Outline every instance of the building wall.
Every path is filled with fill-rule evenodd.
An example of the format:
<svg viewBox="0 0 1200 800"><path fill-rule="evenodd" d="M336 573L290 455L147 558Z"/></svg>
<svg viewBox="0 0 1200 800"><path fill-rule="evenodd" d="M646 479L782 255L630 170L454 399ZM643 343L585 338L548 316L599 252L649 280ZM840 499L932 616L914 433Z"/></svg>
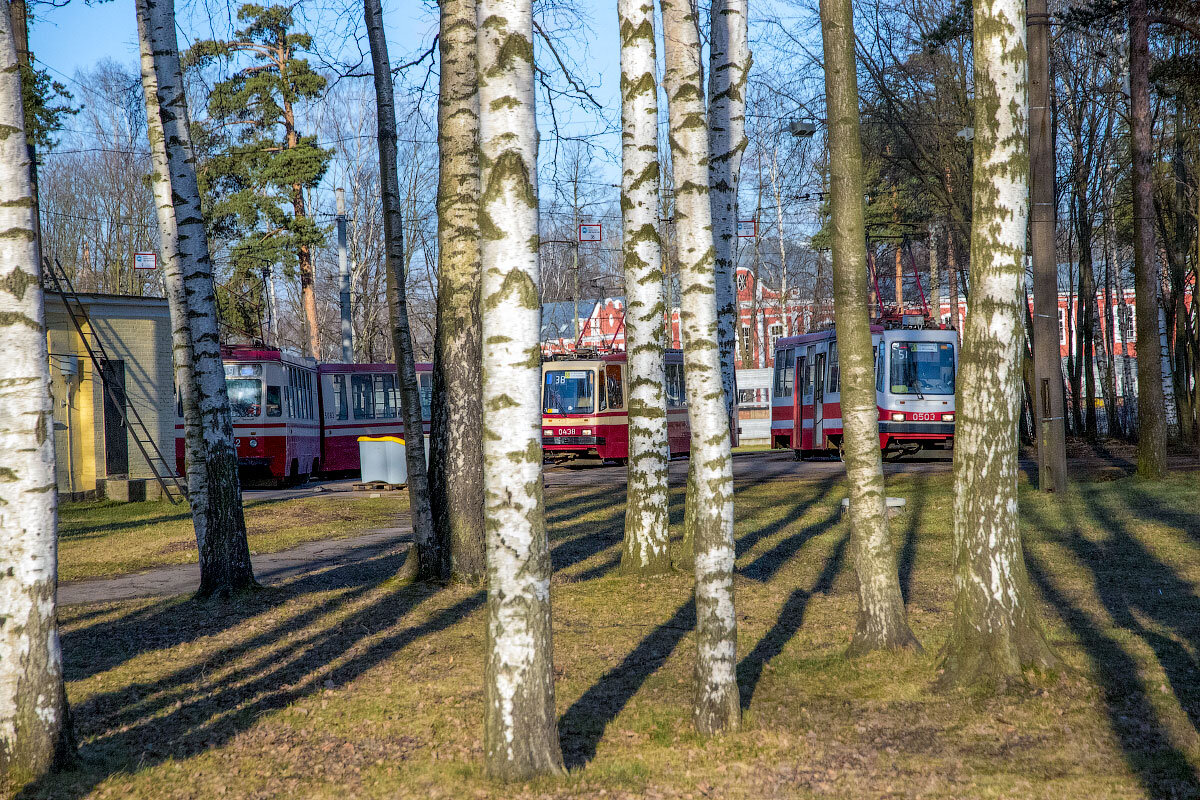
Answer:
<svg viewBox="0 0 1200 800"><path fill-rule="evenodd" d="M85 294L79 296L88 313L91 327L110 357L124 362L127 402L135 407L150 434L170 464L174 459L174 401L169 312L164 299ZM105 479L104 386L59 296L46 293L47 332L51 366L51 387L54 400L56 460L59 491L65 494L84 494L98 490L98 482ZM151 478L153 472L141 453L131 431L126 430L130 478Z"/></svg>

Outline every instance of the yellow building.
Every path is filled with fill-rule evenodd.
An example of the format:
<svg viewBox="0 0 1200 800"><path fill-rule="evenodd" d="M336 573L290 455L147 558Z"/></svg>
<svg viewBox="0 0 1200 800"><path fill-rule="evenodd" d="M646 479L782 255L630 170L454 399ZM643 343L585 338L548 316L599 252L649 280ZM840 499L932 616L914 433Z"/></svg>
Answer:
<svg viewBox="0 0 1200 800"><path fill-rule="evenodd" d="M174 402L170 318L165 298L92 294L75 294L87 317L84 329L98 338L109 358L104 367L117 399L105 392L103 383L61 296L48 290L44 297L54 413L54 432L58 490L62 499L81 499L108 496L118 499L141 499L143 495L154 499L160 492L150 465L141 453L136 436L116 404L122 395L135 408L152 440L170 465L174 465Z"/></svg>

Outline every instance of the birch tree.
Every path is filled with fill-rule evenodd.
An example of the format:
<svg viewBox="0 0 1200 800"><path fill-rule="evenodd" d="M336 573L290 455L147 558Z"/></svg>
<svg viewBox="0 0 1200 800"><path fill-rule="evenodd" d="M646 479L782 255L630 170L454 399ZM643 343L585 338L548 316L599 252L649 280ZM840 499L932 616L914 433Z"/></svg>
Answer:
<svg viewBox="0 0 1200 800"><path fill-rule="evenodd" d="M198 545L201 576L198 597L227 596L256 586L249 556L230 410L219 346L219 335L213 274L199 195L184 86L177 43L173 0L136 0L136 10L152 169L151 179L160 239L160 255L172 327L172 356L185 425L185 462L189 501Z"/></svg>
<svg viewBox="0 0 1200 800"><path fill-rule="evenodd" d="M364 11L372 62L377 109L376 114L385 254L384 259L394 355L396 359L405 437L407 474L414 543L403 573L419 580L442 580L448 575L448 557L445 549L434 534L426 464L422 414L405 290L403 221L398 168L396 121L392 77L384 30L380 0L364 0Z"/></svg>
<svg viewBox="0 0 1200 800"><path fill-rule="evenodd" d="M659 205L658 114L653 0L618 0L622 77L622 188L623 254L626 294L625 332L628 363L629 462L622 571L646 574L670 570L667 470L669 457L665 394L664 331L665 302L661 247L656 223Z"/></svg>
<svg viewBox="0 0 1200 800"><path fill-rule="evenodd" d="M717 312L705 110L701 81L701 54L695 6L688 0L661 0L666 71L664 85L668 101L671 149L675 188L675 214L681 300L681 324L685 356L686 391L691 429L691 459L685 509L685 535L693 545L697 623L696 688L692 721L699 732L708 734L739 726L740 704L736 677L736 623L733 588L734 559L732 469L730 431L717 342Z"/></svg>
<svg viewBox="0 0 1200 800"><path fill-rule="evenodd" d="M478 147L479 117L476 46L476 0L443 0L440 5L440 86L438 112L438 134L440 163L438 193L438 284L431 431L430 490L435 533L449 552L451 577L477 583L485 574L482 483L482 404L479 374L481 347L479 304L481 269L478 218L480 187Z"/></svg>
<svg viewBox="0 0 1200 800"><path fill-rule="evenodd" d="M894 552L888 533L885 490L880 447L871 333L867 310L866 242L858 93L851 0L821 0L820 11L824 46L826 99L828 122L835 323L840 371L844 458L848 480L851 544L858 584L858 618L849 653L855 655L878 649L920 648L907 623Z"/></svg>
<svg viewBox="0 0 1200 800"><path fill-rule="evenodd" d="M0 232L0 351L6 355L0 362L0 451L5 454L0 473L0 612L0 785L19 786L44 774L73 753L56 618L57 558L57 522L50 382L40 274L40 256L35 227L30 151L26 141L20 76L9 14L0 12Z"/></svg>
<svg viewBox="0 0 1200 800"><path fill-rule="evenodd" d="M735 353L738 312L735 284L735 257L738 185L741 160L747 144L745 132L745 104L746 88L751 62L747 24L747 0L713 0L710 16L709 124L708 132L710 199L713 229L718 335L723 387L730 421L736 406Z"/></svg>
<svg viewBox="0 0 1200 800"><path fill-rule="evenodd" d="M482 188L479 222L482 239L482 298L484 439L484 493L488 591L487 649L485 659L485 755L488 774L503 779L523 779L537 774L563 771L556 723L553 678L550 591L551 566L545 526L542 488L540 327L536 158L537 154L531 0L479 0L477 20Z"/></svg>
<svg viewBox="0 0 1200 800"><path fill-rule="evenodd" d="M971 249L972 281L961 352L954 471L955 612L952 631L943 654L941 685L1002 687L1021 679L1024 668L1052 668L1058 661L1046 643L1025 569L1018 525L1017 482L1018 423L1021 403L1024 263L1028 215L1029 162L1025 4L1023 0L983 0L974 6L975 137Z"/></svg>

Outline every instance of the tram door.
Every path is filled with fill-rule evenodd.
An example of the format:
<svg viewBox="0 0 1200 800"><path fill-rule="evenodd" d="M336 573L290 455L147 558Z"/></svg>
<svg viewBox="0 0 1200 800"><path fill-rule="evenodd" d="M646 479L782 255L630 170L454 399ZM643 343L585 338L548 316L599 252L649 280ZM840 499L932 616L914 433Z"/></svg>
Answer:
<svg viewBox="0 0 1200 800"><path fill-rule="evenodd" d="M806 361L805 356L799 354L796 358L795 364L793 398L793 429L792 433L793 449L803 449L803 392L804 383L803 378Z"/></svg>
<svg viewBox="0 0 1200 800"><path fill-rule="evenodd" d="M818 354L816 358L814 404L814 419L812 448L815 450L824 448L824 439L822 429L825 386L825 373L826 353L822 352Z"/></svg>

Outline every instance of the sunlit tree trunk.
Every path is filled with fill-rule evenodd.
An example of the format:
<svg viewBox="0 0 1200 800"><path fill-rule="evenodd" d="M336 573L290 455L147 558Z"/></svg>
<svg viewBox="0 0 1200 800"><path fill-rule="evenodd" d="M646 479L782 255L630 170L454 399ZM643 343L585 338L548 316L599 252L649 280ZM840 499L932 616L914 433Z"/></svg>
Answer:
<svg viewBox="0 0 1200 800"><path fill-rule="evenodd" d="M666 416L663 318L666 311L660 242L657 230L659 199L658 118L653 3L646 0L618 0L622 77L622 169L623 256L626 292L625 324L628 377L629 458L622 572L659 573L670 569L667 479L669 452Z"/></svg>
<svg viewBox="0 0 1200 800"><path fill-rule="evenodd" d="M172 353L185 424L185 459L189 499L197 539L201 572L199 596L226 595L256 586L249 556L230 409L221 355L213 274L197 183L184 86L178 51L173 0L136 0L142 77L153 171L151 177L159 231L161 263L172 323Z"/></svg>
<svg viewBox="0 0 1200 800"><path fill-rule="evenodd" d="M50 386L38 242L36 238L30 152L25 138L20 73L9 14L0 12L0 232L0 353L0 450L4 455L0 471L0 642L0 785L20 786L68 760L73 751L56 618L57 532L55 473Z"/></svg>
<svg viewBox="0 0 1200 800"><path fill-rule="evenodd" d="M701 51L694 7L689 0L662 0L666 68L664 84L668 100L670 136L676 193L675 210L681 290L682 335L685 353L686 390L691 428L691 458L685 508L685 535L693 545L697 620L696 691L692 719L699 732L708 734L740 725L740 702L736 677L736 623L733 588L734 547L731 443L717 338L717 314L704 100L701 85Z"/></svg>
<svg viewBox="0 0 1200 800"><path fill-rule="evenodd" d="M1025 668L1050 668L1058 662L1044 638L1025 566L1018 524L1017 493L1018 418L1021 401L1022 312L1029 176L1024 0L991 0L974 6L975 118L972 240L970 256L972 280L961 354L954 466L955 491L954 512L955 606L953 627L943 655L942 686L987 686L999 688L1022 679Z"/></svg>
<svg viewBox="0 0 1200 800"><path fill-rule="evenodd" d="M820 10L824 46L826 101L828 115L834 300L834 312L840 370L844 457L849 487L851 544L858 584L858 618L848 653L854 656L878 649L920 648L909 627L899 583L895 553L888 535L885 491L879 435L871 334L867 310L866 244L863 199L862 159L851 0L822 0Z"/></svg>
<svg viewBox="0 0 1200 800"><path fill-rule="evenodd" d="M485 754L487 770L494 778L517 779L563 770L555 713L550 594L551 567L545 525L542 483L540 323L536 162L537 150L531 0L480 0L478 48L482 188L480 223L484 269L482 283L485 529L487 550L488 614L485 668Z"/></svg>
<svg viewBox="0 0 1200 800"><path fill-rule="evenodd" d="M1130 40L1130 78L1131 152L1133 172L1134 277L1135 287L1138 412L1138 474L1145 478L1162 477L1166 471L1166 414L1160 354L1157 251L1155 247L1150 95L1147 0L1130 0L1127 10Z"/></svg>
<svg viewBox="0 0 1200 800"><path fill-rule="evenodd" d="M710 196L718 324L717 335L721 361L722 379L729 419L733 421L736 405L735 351L738 311L735 281L737 194L741 161L747 142L745 134L745 94L751 62L747 25L747 0L713 0L710 16L709 125L708 133Z"/></svg>
<svg viewBox="0 0 1200 800"><path fill-rule="evenodd" d="M396 124L392 80L383 25L380 0L364 0L364 11L372 60L377 108L377 122L385 253L385 268L393 345L397 366L405 434L408 487L412 517L414 546L404 570L406 574L421 580L439 580L447 577L449 566L446 550L435 536L430 506L421 405L407 307L405 283L403 226L398 169Z"/></svg>
<svg viewBox="0 0 1200 800"><path fill-rule="evenodd" d="M430 496L436 536L449 551L451 578L471 582L481 582L485 573L483 508L482 415L480 380L481 339L479 310L481 270L478 218L480 188L478 146L479 113L477 79L475 0L443 0L440 6L441 20L440 51L438 231L438 291L431 423Z"/></svg>

